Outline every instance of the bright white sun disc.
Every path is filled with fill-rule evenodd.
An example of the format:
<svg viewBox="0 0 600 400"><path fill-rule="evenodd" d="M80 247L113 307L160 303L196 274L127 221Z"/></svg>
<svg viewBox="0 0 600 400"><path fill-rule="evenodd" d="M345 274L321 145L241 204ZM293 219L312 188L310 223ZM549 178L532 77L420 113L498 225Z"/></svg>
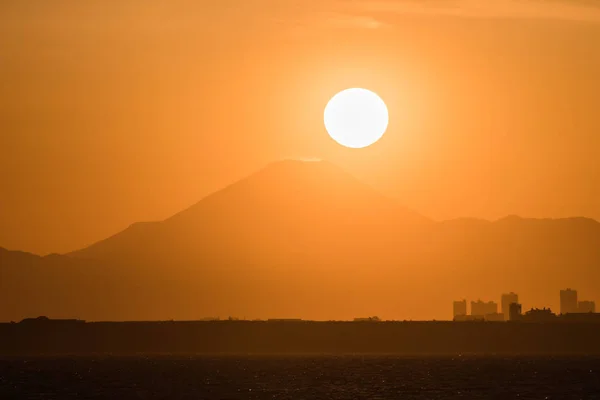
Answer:
<svg viewBox="0 0 600 400"><path fill-rule="evenodd" d="M366 89L358 88L349 88L338 93L328 102L324 112L324 119L325 127L330 136L341 145L351 148L364 148L378 141L386 131L388 124L388 109L383 100L375 93Z"/></svg>

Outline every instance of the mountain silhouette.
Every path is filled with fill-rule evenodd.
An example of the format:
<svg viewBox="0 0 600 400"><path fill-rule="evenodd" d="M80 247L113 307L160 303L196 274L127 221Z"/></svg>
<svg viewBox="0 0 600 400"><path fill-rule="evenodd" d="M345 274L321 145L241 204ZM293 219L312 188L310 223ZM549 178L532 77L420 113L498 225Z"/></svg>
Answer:
<svg viewBox="0 0 600 400"><path fill-rule="evenodd" d="M173 257L173 245L188 261L190 256L219 249L235 248L255 252L261 249L270 252L283 250L298 251L315 240L320 243L358 241L364 245L385 235L399 235L420 225L431 223L428 219L403 207L393 199L385 197L338 167L326 161L310 162L287 160L271 164L254 174L208 196L189 208L162 222L134 224L119 234L74 253L70 256L99 259L112 259L116 257L135 256L150 252L154 258L165 249L169 258Z"/></svg>
<svg viewBox="0 0 600 400"><path fill-rule="evenodd" d="M43 257L0 249L0 320L17 320L29 316L76 317L94 320L195 319L207 316L270 317L295 317L321 319L347 319L366 314L400 319L449 318L452 299L465 297L498 300L502 292L517 291L526 306L557 305L559 288L578 287L582 297L599 298L600 258L600 223L587 218L528 220L513 215L494 222L466 218L435 223L362 183L330 162L279 161L213 194L164 221L136 223L120 233L73 253Z"/></svg>

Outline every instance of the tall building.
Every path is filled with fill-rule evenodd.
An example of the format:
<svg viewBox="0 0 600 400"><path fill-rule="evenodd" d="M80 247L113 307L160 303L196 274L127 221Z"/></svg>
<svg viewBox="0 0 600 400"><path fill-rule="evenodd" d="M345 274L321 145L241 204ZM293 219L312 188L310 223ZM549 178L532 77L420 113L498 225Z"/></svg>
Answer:
<svg viewBox="0 0 600 400"><path fill-rule="evenodd" d="M565 290L560 290L560 314L573 313L578 313L578 308L577 291L569 288Z"/></svg>
<svg viewBox="0 0 600 400"><path fill-rule="evenodd" d="M578 312L581 313L595 313L595 302L593 301L579 301L578 304Z"/></svg>
<svg viewBox="0 0 600 400"><path fill-rule="evenodd" d="M476 301L478 302L471 301L471 315L476 316L484 316L490 314L494 314L498 312L498 304L492 301L488 302L484 302L480 300Z"/></svg>
<svg viewBox="0 0 600 400"><path fill-rule="evenodd" d="M513 303L519 303L518 295L513 292L511 292L506 294L502 294L501 298L501 302L502 312L504 314L504 318L505 320L509 320L510 309L510 305Z"/></svg>
<svg viewBox="0 0 600 400"><path fill-rule="evenodd" d="M518 303L510 303L509 307L508 316L508 320L512 321L516 321L520 319L522 314L522 305Z"/></svg>
<svg viewBox="0 0 600 400"><path fill-rule="evenodd" d="M457 316L463 316L467 315L467 302L466 300L463 300L459 301L454 301L453 306L453 317L456 319Z"/></svg>

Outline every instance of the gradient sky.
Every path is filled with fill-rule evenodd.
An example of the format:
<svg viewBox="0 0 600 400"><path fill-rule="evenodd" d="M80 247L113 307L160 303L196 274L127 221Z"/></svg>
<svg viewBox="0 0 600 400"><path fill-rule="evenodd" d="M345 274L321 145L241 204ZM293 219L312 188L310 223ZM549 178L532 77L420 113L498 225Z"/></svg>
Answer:
<svg viewBox="0 0 600 400"><path fill-rule="evenodd" d="M287 158L325 158L423 214L439 220L467 216L494 219L510 214L532 217L600 216L600 8L595 1L461 0L396 1L348 0L302 1L283 0L145 1L12 1L0 3L0 247L42 254L74 250L108 236L137 221L161 220L198 201L204 196L276 160ZM379 93L390 109L390 126L383 140L362 151L343 148L327 136L321 119L327 99L346 87L364 87Z"/></svg>

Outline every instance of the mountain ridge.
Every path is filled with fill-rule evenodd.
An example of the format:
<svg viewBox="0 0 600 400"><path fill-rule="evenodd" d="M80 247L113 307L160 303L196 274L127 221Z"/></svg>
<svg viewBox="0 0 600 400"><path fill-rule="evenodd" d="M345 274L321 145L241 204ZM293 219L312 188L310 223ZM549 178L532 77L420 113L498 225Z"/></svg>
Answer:
<svg viewBox="0 0 600 400"><path fill-rule="evenodd" d="M273 230L286 231L288 226L296 226L309 221L327 227L329 219L335 225L358 223L366 227L372 220L383 226L382 215L392 220L411 224L430 223L430 220L401 206L393 199L384 196L335 165L325 161L311 162L286 160L269 164L264 168L220 190L210 194L191 206L162 221L133 224L125 230L92 245L68 254L75 257L94 258L104 251L108 253L115 253L122 246L113 242L120 239L135 241L146 239L153 235L162 236L161 241L174 234L182 237L207 235L202 229L214 230L211 235L226 234L222 230L235 224L239 225L236 235L249 225L253 225L259 231L261 225L270 225ZM268 236L265 240L278 240ZM318 219L313 216L320 212ZM292 235L299 232L286 232ZM248 206L253 211L247 212Z"/></svg>
<svg viewBox="0 0 600 400"><path fill-rule="evenodd" d="M0 303L0 320L15 320L29 316L76 317L92 320L198 319L203 316L245 316L257 318L291 316L312 319L350 319L360 314L402 319L448 319L453 298L498 298L503 291L519 292L526 306L557 306L558 290L568 286L580 289L583 297L600 299L600 223L588 218L532 219L510 216L494 221L463 219L436 222L407 209L329 163L277 162L208 196L164 221L136 223L112 236L70 254L44 257L0 250Z"/></svg>

